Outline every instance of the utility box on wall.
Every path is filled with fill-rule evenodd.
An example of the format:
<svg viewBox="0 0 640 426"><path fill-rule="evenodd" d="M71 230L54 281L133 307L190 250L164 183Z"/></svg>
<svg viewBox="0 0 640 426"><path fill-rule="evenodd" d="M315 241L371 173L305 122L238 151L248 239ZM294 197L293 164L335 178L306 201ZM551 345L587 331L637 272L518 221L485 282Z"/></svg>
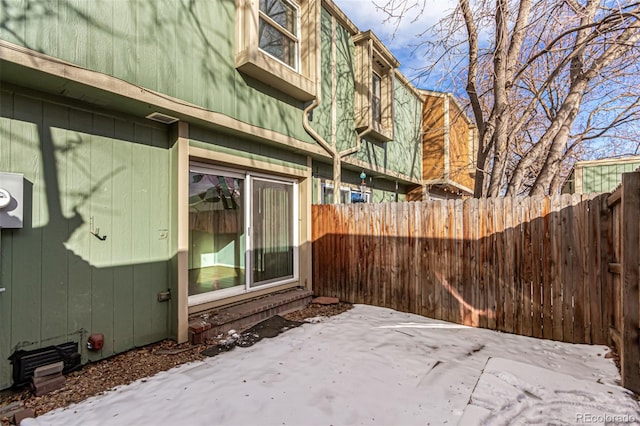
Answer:
<svg viewBox="0 0 640 426"><path fill-rule="evenodd" d="M23 228L24 186L24 174L0 172L0 228Z"/></svg>

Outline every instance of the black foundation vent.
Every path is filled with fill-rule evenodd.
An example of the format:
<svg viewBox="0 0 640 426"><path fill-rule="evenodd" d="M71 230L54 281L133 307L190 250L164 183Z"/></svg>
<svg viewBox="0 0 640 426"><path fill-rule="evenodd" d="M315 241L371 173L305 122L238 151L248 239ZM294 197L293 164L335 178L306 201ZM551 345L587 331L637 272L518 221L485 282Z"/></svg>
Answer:
<svg viewBox="0 0 640 426"><path fill-rule="evenodd" d="M19 350L13 353L9 358L13 366L13 384L17 387L26 385L30 382L36 368L49 364L63 361L64 365L63 372L65 374L79 368L81 364L81 356L78 352L78 342L68 342L63 344L27 351L23 350Z"/></svg>

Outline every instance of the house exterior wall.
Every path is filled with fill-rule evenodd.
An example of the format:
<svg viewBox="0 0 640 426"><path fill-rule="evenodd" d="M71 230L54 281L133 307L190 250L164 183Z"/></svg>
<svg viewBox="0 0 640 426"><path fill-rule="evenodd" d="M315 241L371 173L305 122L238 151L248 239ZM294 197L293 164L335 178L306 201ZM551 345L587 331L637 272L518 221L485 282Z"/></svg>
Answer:
<svg viewBox="0 0 640 426"><path fill-rule="evenodd" d="M168 0L145 2L134 0L88 2L83 0L50 1L27 8L24 1L9 0L0 12L8 30L0 33L0 109L0 171L25 174L27 211L24 229L1 231L0 286L7 288L0 301L0 390L11 385L11 367L6 358L17 349L33 349L67 341L77 341L84 360L94 360L169 337L185 341L188 314L294 286L311 287L310 204L320 196L317 183L331 175L331 156L303 129L303 111L309 105L235 70L235 0L177 2ZM299 187L299 281L189 307L186 275L189 259L188 218L188 178L190 161L295 179ZM420 146L421 98L399 74L393 76L394 141L358 140L355 128L355 101L353 28L331 17L332 3L322 1L320 37L321 104L313 110L310 126L340 151L360 148L343 159L344 183L358 186L360 171L366 171L373 202L401 200L421 179ZM156 110L179 116L180 122L165 126L143 118ZM105 333L105 346L100 352L87 352L85 339L93 332ZM171 290L171 301L158 302L157 294Z"/></svg>
<svg viewBox="0 0 640 426"><path fill-rule="evenodd" d="M421 182L422 167L420 155L422 145L420 135L422 112L422 103L420 95L405 81L394 75L393 84L393 99L394 139L387 142L380 142L366 135L359 141L355 127L356 120L355 113L356 71L355 46L349 29L344 27L327 9L323 9L321 16L321 73L323 77L320 105L314 110L311 125L323 139L336 148L339 154L360 147L354 153L344 156L342 177L345 185L359 186L360 182L359 174L363 170L369 177L374 173L377 177L376 181L370 189L376 202L396 200L396 181L400 182L399 189L403 195L411 184L417 185ZM314 175L319 179L331 182L332 170L328 162L317 159L314 163ZM313 201L320 201L319 193Z"/></svg>
<svg viewBox="0 0 640 426"><path fill-rule="evenodd" d="M28 9L19 1L9 1L5 10L10 30L2 33L3 40L139 86L214 112L218 112L246 123L287 135L310 144L316 143L303 128L301 117L305 104L237 71L234 64L235 0L179 2L160 0L152 2L116 1L87 2L78 0L66 0ZM354 108L355 100L354 69L355 49L349 30L340 24L336 24L335 55L335 70L332 75L331 47L333 43L331 32L331 15L322 7L321 18L321 53L322 103L313 111L314 119L311 125L327 140L331 140L331 115L335 109L335 140L340 151L356 146ZM419 162L405 153L412 152L419 146L414 133L419 99L396 78L394 82L394 130L401 133L391 144L379 143L368 139L353 158L359 165L402 174L419 180ZM335 108L332 107L332 90L335 83Z"/></svg>
<svg viewBox="0 0 640 426"><path fill-rule="evenodd" d="M370 158L376 158L374 163L412 178L416 182L420 182L422 173L421 152L422 148L421 135L422 101L419 94L396 74L394 80L394 100L393 104L394 118L394 140L381 145L370 141L365 146L365 152L360 158L364 161L370 161ZM364 154L368 151L375 154Z"/></svg>
<svg viewBox="0 0 640 426"><path fill-rule="evenodd" d="M24 2L11 0L4 13L17 18L7 20L12 31L3 31L2 39L72 63L140 86L255 125L289 135L309 143L314 143L302 126L301 116L303 104L260 82L235 70L235 1L231 0L177 2L172 0L136 1L99 1L69 0L43 3L41 7L26 8Z"/></svg>
<svg viewBox="0 0 640 426"><path fill-rule="evenodd" d="M623 164L614 164L586 167L583 168L582 177L582 193L603 192L610 192L622 182L622 173L632 172L640 166L640 161Z"/></svg>
<svg viewBox="0 0 640 426"><path fill-rule="evenodd" d="M360 141L360 149L351 156L345 158L345 162L358 166L369 169L377 174L389 175L391 177L395 175L400 176L403 181L419 184L422 167L420 160L421 142L419 132L420 126L421 100L397 78L394 81L393 99L394 123L394 139L387 142L380 142L366 135ZM352 147L356 145L357 135L350 137Z"/></svg>
<svg viewBox="0 0 640 426"><path fill-rule="evenodd" d="M614 158L577 162L572 172L562 188L562 193L591 193L612 192L622 181L622 174L634 171L640 166L640 157L628 157L626 158Z"/></svg>
<svg viewBox="0 0 640 426"><path fill-rule="evenodd" d="M101 358L167 337L169 303L157 303L157 293L169 289L168 271L171 249L168 237L170 180L169 135L165 127L126 117L115 117L49 101L28 94L2 89L0 103L0 170L25 174L25 223L23 229L1 229L1 286L7 289L0 299L2 346L0 356L4 360L16 349L31 349L71 341L79 342L81 351L90 331L105 333L105 346L101 351L93 353L82 352L84 360ZM11 385L11 365L3 360L0 365L0 389ZM101 241L90 232L106 238Z"/></svg>

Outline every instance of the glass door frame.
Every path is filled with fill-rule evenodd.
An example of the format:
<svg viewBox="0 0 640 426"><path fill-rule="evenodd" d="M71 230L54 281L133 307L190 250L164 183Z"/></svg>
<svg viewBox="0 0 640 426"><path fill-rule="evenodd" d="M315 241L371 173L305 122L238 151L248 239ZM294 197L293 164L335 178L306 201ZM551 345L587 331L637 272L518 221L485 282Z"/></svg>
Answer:
<svg viewBox="0 0 640 426"><path fill-rule="evenodd" d="M259 173L253 173L247 172L248 188L247 194L253 193L253 178L263 181L281 184L288 184L292 185L292 191L293 195L292 200L292 208L293 242L292 246L293 252L293 273L291 278L287 278L275 281L271 280L259 285L252 287L251 284L255 284L253 281L253 257L252 250L254 238L252 233L247 233L249 237L246 246L248 256L246 265L251 267L250 273L247 273L247 291L254 291L262 289L291 283L299 280L299 212L298 181L294 179L290 179ZM253 204L248 205L249 215L248 224L252 221Z"/></svg>
<svg viewBox="0 0 640 426"><path fill-rule="evenodd" d="M239 169L235 169L195 160L189 160L188 173L192 171L214 175L218 174L230 177L244 179L244 233L245 251L244 255L245 267L245 280L244 285L239 285L231 288L212 291L194 295L188 295L188 306L193 306L230 297L288 284L299 280L299 183L297 179ZM253 276L253 261L252 257L253 237L251 224L253 204L252 195L253 186L252 182L254 178L265 181L292 185L293 193L292 202L293 250L293 277L251 287ZM188 250L191 251L191 239L189 238Z"/></svg>

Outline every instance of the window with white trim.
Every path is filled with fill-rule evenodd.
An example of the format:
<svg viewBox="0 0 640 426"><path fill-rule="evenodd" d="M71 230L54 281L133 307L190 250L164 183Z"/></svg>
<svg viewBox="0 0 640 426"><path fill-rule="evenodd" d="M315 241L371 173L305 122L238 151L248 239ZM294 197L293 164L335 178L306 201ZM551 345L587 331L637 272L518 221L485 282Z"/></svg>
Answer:
<svg viewBox="0 0 640 426"><path fill-rule="evenodd" d="M260 0L259 5L259 48L280 61L294 69L297 69L299 51L298 46L298 41L299 11L297 7L285 0Z"/></svg>
<svg viewBox="0 0 640 426"><path fill-rule="evenodd" d="M340 201L342 204L357 203L369 203L371 199L371 191L369 190L362 191L349 187L341 187L340 194ZM320 201L321 204L334 204L334 186L330 183L322 183Z"/></svg>
<svg viewBox="0 0 640 426"><path fill-rule="evenodd" d="M393 89L394 73L399 64L397 60L371 31L356 34L353 38L356 50L356 66L355 75L356 83L355 108L356 130L361 131L367 131L368 136L383 142L393 140Z"/></svg>
<svg viewBox="0 0 640 426"><path fill-rule="evenodd" d="M319 9L320 0L236 0L236 48L235 65L237 70L294 98L303 101L313 100L316 95L317 64L320 44L319 35L320 18Z"/></svg>
<svg viewBox="0 0 640 426"><path fill-rule="evenodd" d="M372 72L372 95L371 100L372 120L379 125L383 124L382 123L382 114L381 93L382 79L376 72Z"/></svg>

